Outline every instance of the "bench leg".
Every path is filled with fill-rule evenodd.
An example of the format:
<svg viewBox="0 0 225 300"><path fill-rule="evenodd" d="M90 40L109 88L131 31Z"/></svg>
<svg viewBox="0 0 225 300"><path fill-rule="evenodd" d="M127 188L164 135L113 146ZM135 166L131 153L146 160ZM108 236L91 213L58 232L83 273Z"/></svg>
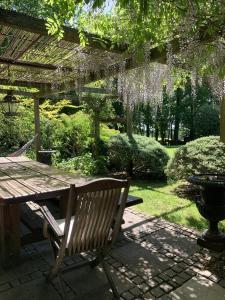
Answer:
<svg viewBox="0 0 225 300"><path fill-rule="evenodd" d="M20 237L20 204L9 204L11 205L1 206L0 209L0 257L2 265L6 267L12 264L17 261L20 253L21 238Z"/></svg>

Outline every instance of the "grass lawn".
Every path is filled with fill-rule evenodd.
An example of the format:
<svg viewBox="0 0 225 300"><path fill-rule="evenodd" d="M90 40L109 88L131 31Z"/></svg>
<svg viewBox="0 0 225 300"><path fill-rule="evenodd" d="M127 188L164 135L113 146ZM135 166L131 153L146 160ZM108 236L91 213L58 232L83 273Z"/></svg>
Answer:
<svg viewBox="0 0 225 300"><path fill-rule="evenodd" d="M205 219L201 217L196 207L194 202L192 202L187 199L177 197L172 191L179 184L168 184L164 182L148 181L138 180L133 181L130 193L134 195L142 197L144 201L143 204L137 205L135 208L146 213L152 216L159 216L168 221L186 226L187 227L196 229L201 231L207 227L207 223ZM221 222L221 226L225 231L225 221Z"/></svg>
<svg viewBox="0 0 225 300"><path fill-rule="evenodd" d="M176 150L181 146L168 146L166 147L168 155L171 157L175 154Z"/></svg>

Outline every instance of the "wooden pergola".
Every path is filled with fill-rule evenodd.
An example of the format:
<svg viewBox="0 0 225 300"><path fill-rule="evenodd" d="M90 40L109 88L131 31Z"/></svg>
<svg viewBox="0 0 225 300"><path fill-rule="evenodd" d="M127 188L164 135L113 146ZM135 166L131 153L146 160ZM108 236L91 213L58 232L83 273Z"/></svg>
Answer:
<svg viewBox="0 0 225 300"><path fill-rule="evenodd" d="M0 93L7 93L6 86L15 87L14 94L34 98L35 133L38 137L36 140L36 151L40 151L41 145L39 102L41 98L50 97L57 99L65 96L67 92L82 91L92 93L99 92L84 86L90 82L116 75L120 72L122 62L125 69L130 69L138 66L126 52L127 45L115 45L110 40L101 38L99 36L87 33L85 34L88 44L85 48L81 46L78 30L74 28L64 27L64 35L62 40L58 40L57 37L48 35L44 20L38 19L18 12L5 10L0 8ZM151 50L149 62L167 63L167 50L156 47ZM179 42L177 38L170 42L173 53L179 52ZM209 42L208 34L202 34L201 39L202 42ZM224 122L225 118L221 118L221 126ZM26 92L21 90L22 87L26 88Z"/></svg>
<svg viewBox="0 0 225 300"><path fill-rule="evenodd" d="M105 90L85 87L85 85L93 81L113 75L116 72L120 62L124 60L124 52L127 46L121 46L113 45L109 40L100 38L96 35L85 33L88 43L86 47L81 47L78 30L64 26L64 36L62 40L58 40L57 37L48 35L44 20L39 19L17 12L0 9L0 94L7 93L7 86L13 89L13 94L34 98L34 104L35 125L36 145L37 152L41 149L40 121L39 102L41 98L48 97L54 97L54 99L62 99L69 92L74 92L79 91L89 93L108 93ZM26 91L22 91L21 88L26 88Z"/></svg>

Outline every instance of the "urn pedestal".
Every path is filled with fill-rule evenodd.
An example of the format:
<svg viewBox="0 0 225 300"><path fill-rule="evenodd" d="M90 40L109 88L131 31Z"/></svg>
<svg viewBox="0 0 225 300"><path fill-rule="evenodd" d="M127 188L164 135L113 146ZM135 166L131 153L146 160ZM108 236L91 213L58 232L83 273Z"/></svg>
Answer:
<svg viewBox="0 0 225 300"><path fill-rule="evenodd" d="M200 246L216 251L221 251L225 250L225 235L219 230L218 225L219 222L225 219L225 176L221 175L209 174L200 174L188 178L188 181L192 183L200 186L201 196L196 202L196 205L200 213L204 218L208 220L209 226L207 230L198 238L197 242Z"/></svg>

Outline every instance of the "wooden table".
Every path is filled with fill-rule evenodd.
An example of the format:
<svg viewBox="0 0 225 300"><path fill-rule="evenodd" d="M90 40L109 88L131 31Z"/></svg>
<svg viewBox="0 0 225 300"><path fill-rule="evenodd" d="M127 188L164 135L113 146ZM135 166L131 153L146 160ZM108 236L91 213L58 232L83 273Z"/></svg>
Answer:
<svg viewBox="0 0 225 300"><path fill-rule="evenodd" d="M82 177L78 175L70 174L58 169L32 160L25 157L0 157L0 250L2 264L8 260L19 255L21 245L20 228L20 204L29 201L39 201L58 197L60 202L60 208L63 215L65 212L70 184L73 183L80 186L92 178ZM127 207L144 202L141 198L132 196L128 196Z"/></svg>

